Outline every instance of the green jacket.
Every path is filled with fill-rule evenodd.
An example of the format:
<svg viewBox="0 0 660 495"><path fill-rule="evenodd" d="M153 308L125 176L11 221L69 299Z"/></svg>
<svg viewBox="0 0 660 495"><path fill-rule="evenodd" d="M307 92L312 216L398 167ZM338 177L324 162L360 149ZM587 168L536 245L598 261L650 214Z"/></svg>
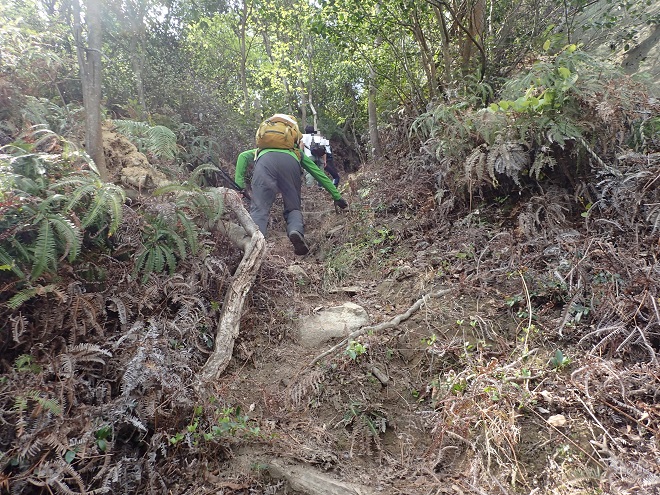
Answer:
<svg viewBox="0 0 660 495"><path fill-rule="evenodd" d="M302 168L311 174L313 178L317 180L330 194L334 200L341 199L341 195L334 185L332 181L314 162L314 161L303 153L300 162ZM236 164L235 179L236 184L242 188L245 188L245 173L249 165L254 163L256 149L252 149L239 153ZM292 150L278 149L266 149L259 152L259 156L267 152L280 152L289 154L298 160L297 156Z"/></svg>

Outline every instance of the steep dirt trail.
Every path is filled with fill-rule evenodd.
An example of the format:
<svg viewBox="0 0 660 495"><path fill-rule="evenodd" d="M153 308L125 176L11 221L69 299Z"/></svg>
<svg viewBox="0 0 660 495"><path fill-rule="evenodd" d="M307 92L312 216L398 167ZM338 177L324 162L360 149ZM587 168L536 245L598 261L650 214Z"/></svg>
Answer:
<svg viewBox="0 0 660 495"><path fill-rule="evenodd" d="M332 494L371 493L375 487L379 493L389 493L386 484L373 482L382 479L385 471L397 471L383 465L383 456L399 459L394 463L410 463L403 452L422 439L412 439L420 429L408 416L415 411L415 398L410 395L410 379L398 370L392 371L403 378L385 385L373 377L373 363L346 362L340 350L315 366L308 366L313 358L332 346L331 341L316 348L304 347L295 342L289 329L265 328L249 332L251 340L238 342L233 363L218 388L238 405L274 436L266 443L258 442L242 447L232 461L219 472L228 479L250 471L255 476L254 465L263 466L275 480L286 480L290 487L311 494ZM291 322L320 308L336 306L349 301L364 305L375 323L392 315L378 315L378 307L392 313L399 304L395 300L383 301L372 280L357 281L356 293L342 291L340 287L324 287L324 261L334 242L328 234L345 228L355 218L351 212L336 212L328 193L315 187L303 187L306 238L310 246L310 254L303 257L295 256L285 233L280 204L276 203L271 212L271 223L267 240L269 257L265 264L294 277L293 290L276 304L284 310L294 312ZM372 416L383 421L378 427L385 433L383 440L374 440L369 431ZM384 373L391 373L387 365L379 364ZM342 369L337 370L337 364L326 365L337 359ZM394 424L400 424L398 433L393 432Z"/></svg>

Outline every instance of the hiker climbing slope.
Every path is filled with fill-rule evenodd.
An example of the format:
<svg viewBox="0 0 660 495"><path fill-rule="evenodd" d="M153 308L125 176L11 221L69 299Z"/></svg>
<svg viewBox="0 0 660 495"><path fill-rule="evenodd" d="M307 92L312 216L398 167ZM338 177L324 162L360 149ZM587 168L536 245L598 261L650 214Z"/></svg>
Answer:
<svg viewBox="0 0 660 495"><path fill-rule="evenodd" d="M309 125L305 127L305 132L302 137L301 141L304 146L304 153L308 156L323 170L332 177L334 186L338 186L340 179L339 173L335 167L330 144L329 141L316 131L313 126ZM308 185L312 185L313 181L308 181Z"/></svg>
<svg viewBox="0 0 660 495"><path fill-rule="evenodd" d="M304 255L310 251L304 237L304 223L301 208L301 195L302 169L308 172L328 191L338 207L345 209L348 205L326 174L307 156L300 149L300 134L295 117L283 114L277 114L261 124L256 136L257 148L239 153L236 164L235 181L241 188L245 188L245 173L251 161L255 161L252 179L252 197L250 215L262 233L266 236L269 214L278 192L282 195L284 206L283 214L287 225L287 234L293 245L295 254Z"/></svg>

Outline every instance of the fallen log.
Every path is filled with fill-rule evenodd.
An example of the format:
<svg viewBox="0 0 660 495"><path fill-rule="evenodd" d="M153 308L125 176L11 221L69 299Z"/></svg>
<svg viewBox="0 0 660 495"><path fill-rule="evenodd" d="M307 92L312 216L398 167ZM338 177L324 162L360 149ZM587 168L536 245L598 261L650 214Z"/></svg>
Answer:
<svg viewBox="0 0 660 495"><path fill-rule="evenodd" d="M240 328L240 320L246 295L251 288L258 273L266 253L266 247L265 238L251 218L243 204L240 195L231 189L217 188L224 196L225 208L234 214L242 228L234 225L230 228L222 224L215 226L215 230L221 230L229 235L230 239L237 245L244 250L244 255L235 273L226 293L221 316L216 329L215 348L198 375L198 388L205 388L219 378L231 360L235 340L238 336Z"/></svg>

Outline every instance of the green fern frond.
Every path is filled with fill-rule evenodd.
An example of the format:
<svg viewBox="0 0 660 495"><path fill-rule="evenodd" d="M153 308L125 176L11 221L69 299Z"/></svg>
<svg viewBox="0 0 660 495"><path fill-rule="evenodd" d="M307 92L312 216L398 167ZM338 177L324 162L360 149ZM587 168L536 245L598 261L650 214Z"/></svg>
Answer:
<svg viewBox="0 0 660 495"><path fill-rule="evenodd" d="M169 270L169 273L172 274L176 271L176 265L177 267L176 259L172 251L162 246L161 247L162 251L164 255L166 264Z"/></svg>
<svg viewBox="0 0 660 495"><path fill-rule="evenodd" d="M50 215L47 220L51 223L59 235L60 239L64 244L64 256L68 256L69 261L72 261L78 257L82 243L82 232L71 221L59 214Z"/></svg>
<svg viewBox="0 0 660 495"><path fill-rule="evenodd" d="M82 226L86 228L95 223L101 221L106 214L110 216L110 234L114 233L120 224L122 215L122 206L125 201L125 193L123 189L116 185L103 182L93 175L71 177L57 182L50 189L63 188L74 188L66 207L66 211L78 209L87 211L82 221ZM91 207L83 203L83 199L89 197L93 199Z"/></svg>
<svg viewBox="0 0 660 495"><path fill-rule="evenodd" d="M56 209L60 209L58 204L65 202L66 196L59 194L52 194L46 198L40 203L38 208L40 212L46 213L51 210L51 205L54 204Z"/></svg>
<svg viewBox="0 0 660 495"><path fill-rule="evenodd" d="M166 127L161 125L157 125L148 129L147 134L148 139L147 144L149 151L160 157L168 159L174 159L177 149L176 140L176 136L173 131Z"/></svg>
<svg viewBox="0 0 660 495"><path fill-rule="evenodd" d="M10 242L12 249L16 251L17 255L17 259L24 261L25 260L31 260L31 255L29 250L29 246L26 246L20 242L14 237L10 238Z"/></svg>
<svg viewBox="0 0 660 495"><path fill-rule="evenodd" d="M196 195L192 198L192 202L196 209L197 209L205 216L206 216L211 223L215 223L224 213L224 199L221 193L220 193L215 190L210 190L200 194Z"/></svg>
<svg viewBox="0 0 660 495"><path fill-rule="evenodd" d="M104 195L107 210L110 215L110 221L109 234L113 234L118 228L121 222L122 216L122 207L126 200L126 196L125 192L121 187L111 184L104 184L103 189L98 193Z"/></svg>
<svg viewBox="0 0 660 495"><path fill-rule="evenodd" d="M535 159L529 171L529 176L537 179L535 180L540 180L543 169L547 167L554 171L556 165L556 161L553 157L548 154L542 152L536 153Z"/></svg>
<svg viewBox="0 0 660 495"><path fill-rule="evenodd" d="M134 272L132 273L136 274L143 270L145 268L146 262L149 252L150 251L146 249L137 255L134 267Z"/></svg>
<svg viewBox="0 0 660 495"><path fill-rule="evenodd" d="M190 249L192 254L197 254L199 246L198 239L199 234L197 226L194 223L183 211L177 209L177 218L179 223L185 234L185 241Z"/></svg>
<svg viewBox="0 0 660 495"><path fill-rule="evenodd" d="M212 190L205 193L208 199L208 203L212 213L212 217L215 222L224 214L224 197L221 193L216 190Z"/></svg>
<svg viewBox="0 0 660 495"><path fill-rule="evenodd" d="M13 411L18 412L26 411L27 409L28 402L27 397L21 396L15 397Z"/></svg>
<svg viewBox="0 0 660 495"><path fill-rule="evenodd" d="M39 195L42 189L40 184L36 181L31 178L19 174L14 175L13 184L14 188L29 194L32 195Z"/></svg>
<svg viewBox="0 0 660 495"><path fill-rule="evenodd" d="M113 120L112 122L118 131L122 134L128 137L145 137L148 131L150 126L146 122L142 122L129 120Z"/></svg>
<svg viewBox="0 0 660 495"><path fill-rule="evenodd" d="M35 401L44 409L56 415L61 415L62 409L59 404L55 399L46 399L40 396L40 392L36 391L32 391L27 394L29 398L33 399Z"/></svg>
<svg viewBox="0 0 660 495"><path fill-rule="evenodd" d="M170 231L168 235L169 239L172 241L176 248L180 259L185 259L187 254L186 243L183 238L173 231Z"/></svg>
<svg viewBox="0 0 660 495"><path fill-rule="evenodd" d="M167 248L164 246L155 246L151 251L152 263L151 261L152 271L158 273L163 272L165 265L165 259L164 250Z"/></svg>
<svg viewBox="0 0 660 495"><path fill-rule="evenodd" d="M94 198L90 207L87 213L82 220L82 224L83 228L86 228L93 224L103 217L106 211L106 205L105 198L102 194L97 194Z"/></svg>
<svg viewBox="0 0 660 495"><path fill-rule="evenodd" d="M150 273L159 273L159 265L158 261L160 257L160 250L158 246L152 246L148 251L147 257L144 268L145 276Z"/></svg>
<svg viewBox="0 0 660 495"><path fill-rule="evenodd" d="M88 180L84 177L76 177L60 181L53 185L53 188L58 187L63 188L72 187L74 188L70 196L66 209L66 211L70 211L77 207L83 198L93 196L97 188L97 184L93 181Z"/></svg>
<svg viewBox="0 0 660 495"><path fill-rule="evenodd" d="M7 304L10 309L16 309L24 303L33 297L37 294L37 288L27 288L23 289L10 298Z"/></svg>
<svg viewBox="0 0 660 495"><path fill-rule="evenodd" d="M49 221L44 217L42 217L36 242L32 248L34 261L30 276L31 280L35 280L48 268L55 268L56 264L56 243L55 234Z"/></svg>
<svg viewBox="0 0 660 495"><path fill-rule="evenodd" d="M128 120L114 120L113 123L118 131L125 136L135 142L139 150L144 152L148 151L160 157L173 160L177 151L176 136L173 131L166 127L161 125L151 126L147 123Z"/></svg>
<svg viewBox="0 0 660 495"><path fill-rule="evenodd" d="M52 284L44 286L39 285L35 287L29 287L21 290L9 299L7 304L10 309L16 309L24 303L37 295L44 295L49 293L53 293L61 295L61 292L56 285Z"/></svg>

